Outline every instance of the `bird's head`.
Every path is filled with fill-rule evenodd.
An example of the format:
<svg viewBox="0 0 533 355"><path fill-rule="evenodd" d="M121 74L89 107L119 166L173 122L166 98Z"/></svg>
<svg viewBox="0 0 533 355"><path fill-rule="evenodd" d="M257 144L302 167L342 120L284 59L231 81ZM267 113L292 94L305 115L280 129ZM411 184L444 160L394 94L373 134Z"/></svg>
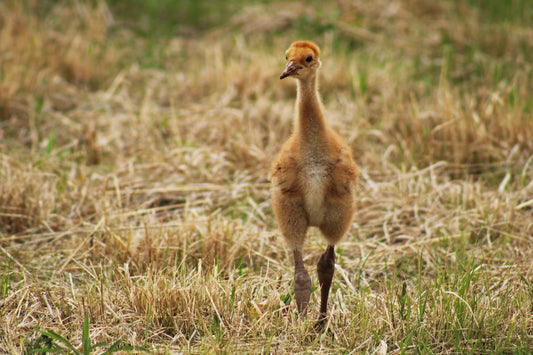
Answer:
<svg viewBox="0 0 533 355"><path fill-rule="evenodd" d="M322 64L319 60L320 50L318 46L312 42L308 41L297 41L292 43L286 52L287 65L284 71L280 76L280 80L291 75L298 79L305 79L315 74Z"/></svg>

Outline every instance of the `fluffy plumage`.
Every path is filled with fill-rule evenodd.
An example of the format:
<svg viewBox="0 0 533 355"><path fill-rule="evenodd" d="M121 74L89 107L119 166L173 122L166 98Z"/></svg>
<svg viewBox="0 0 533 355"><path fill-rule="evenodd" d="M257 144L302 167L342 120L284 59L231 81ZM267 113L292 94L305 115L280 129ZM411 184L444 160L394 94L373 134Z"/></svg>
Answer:
<svg viewBox="0 0 533 355"><path fill-rule="evenodd" d="M311 288L310 278L303 265L302 253L308 228L312 226L319 228L328 243L328 248L320 260L317 267L322 290L321 309L319 323L323 325L325 321L328 296L334 269L334 245L341 240L349 228L355 209L355 195L358 173L358 168L352 157L351 150L328 125L317 89L317 72L321 65L319 58L320 50L316 44L308 41L297 41L292 44L286 52L287 66L279 78L294 77L297 81L296 115L293 133L284 145L272 165L269 176L272 183L271 188L273 208L280 229L289 247L293 250L295 261L295 294L299 311L305 314L309 300Z"/></svg>

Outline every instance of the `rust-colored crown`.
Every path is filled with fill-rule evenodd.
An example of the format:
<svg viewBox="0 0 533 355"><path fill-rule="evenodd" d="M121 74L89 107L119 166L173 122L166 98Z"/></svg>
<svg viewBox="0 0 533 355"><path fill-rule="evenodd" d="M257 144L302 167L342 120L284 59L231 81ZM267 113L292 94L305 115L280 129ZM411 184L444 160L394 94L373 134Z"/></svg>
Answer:
<svg viewBox="0 0 533 355"><path fill-rule="evenodd" d="M292 43L289 49L293 47L306 48L307 48L311 49L314 53L315 57L317 57L318 58L320 54L320 50L318 46L314 43L310 41L303 40L299 40Z"/></svg>

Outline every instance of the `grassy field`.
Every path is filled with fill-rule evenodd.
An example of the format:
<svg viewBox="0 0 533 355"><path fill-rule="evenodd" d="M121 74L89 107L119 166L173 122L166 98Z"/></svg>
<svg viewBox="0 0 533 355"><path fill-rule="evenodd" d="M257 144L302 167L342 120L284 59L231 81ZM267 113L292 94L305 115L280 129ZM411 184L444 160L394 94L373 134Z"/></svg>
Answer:
<svg viewBox="0 0 533 355"><path fill-rule="evenodd" d="M411 0L272 2L79 0L75 1L7 0L0 3L0 353L31 353L43 348L85 353L132 349L157 353L314 353L329 354L348 353L529 353L533 347L533 8L527 0ZM347 140L362 171L357 212L351 230L337 250L337 262L330 302L330 327L336 334L317 334L311 327L318 314L319 292L312 292L309 321L299 320L292 296L293 261L274 221L266 177L271 160L291 131L295 96L295 80L280 80L286 47L296 39L311 39L322 47L321 91L329 123ZM315 265L326 244L313 229L306 244L305 263L317 288Z"/></svg>

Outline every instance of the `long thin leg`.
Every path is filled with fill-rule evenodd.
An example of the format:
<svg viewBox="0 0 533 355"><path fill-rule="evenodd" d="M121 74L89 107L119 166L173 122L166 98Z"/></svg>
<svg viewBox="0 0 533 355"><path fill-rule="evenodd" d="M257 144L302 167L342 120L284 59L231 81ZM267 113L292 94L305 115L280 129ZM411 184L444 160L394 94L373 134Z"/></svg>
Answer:
<svg viewBox="0 0 533 355"><path fill-rule="evenodd" d="M335 265L335 257L334 246L329 245L326 250L321 256L317 265L317 270L319 281L321 288L321 298L320 313L317 325L322 329L327 320L327 304L330 290L334 273Z"/></svg>
<svg viewBox="0 0 533 355"><path fill-rule="evenodd" d="M307 308L309 303L311 291L311 286L312 286L310 277L306 269L305 269L301 252L297 250L293 251L295 265L294 284L295 296L299 313L303 316L306 316Z"/></svg>

